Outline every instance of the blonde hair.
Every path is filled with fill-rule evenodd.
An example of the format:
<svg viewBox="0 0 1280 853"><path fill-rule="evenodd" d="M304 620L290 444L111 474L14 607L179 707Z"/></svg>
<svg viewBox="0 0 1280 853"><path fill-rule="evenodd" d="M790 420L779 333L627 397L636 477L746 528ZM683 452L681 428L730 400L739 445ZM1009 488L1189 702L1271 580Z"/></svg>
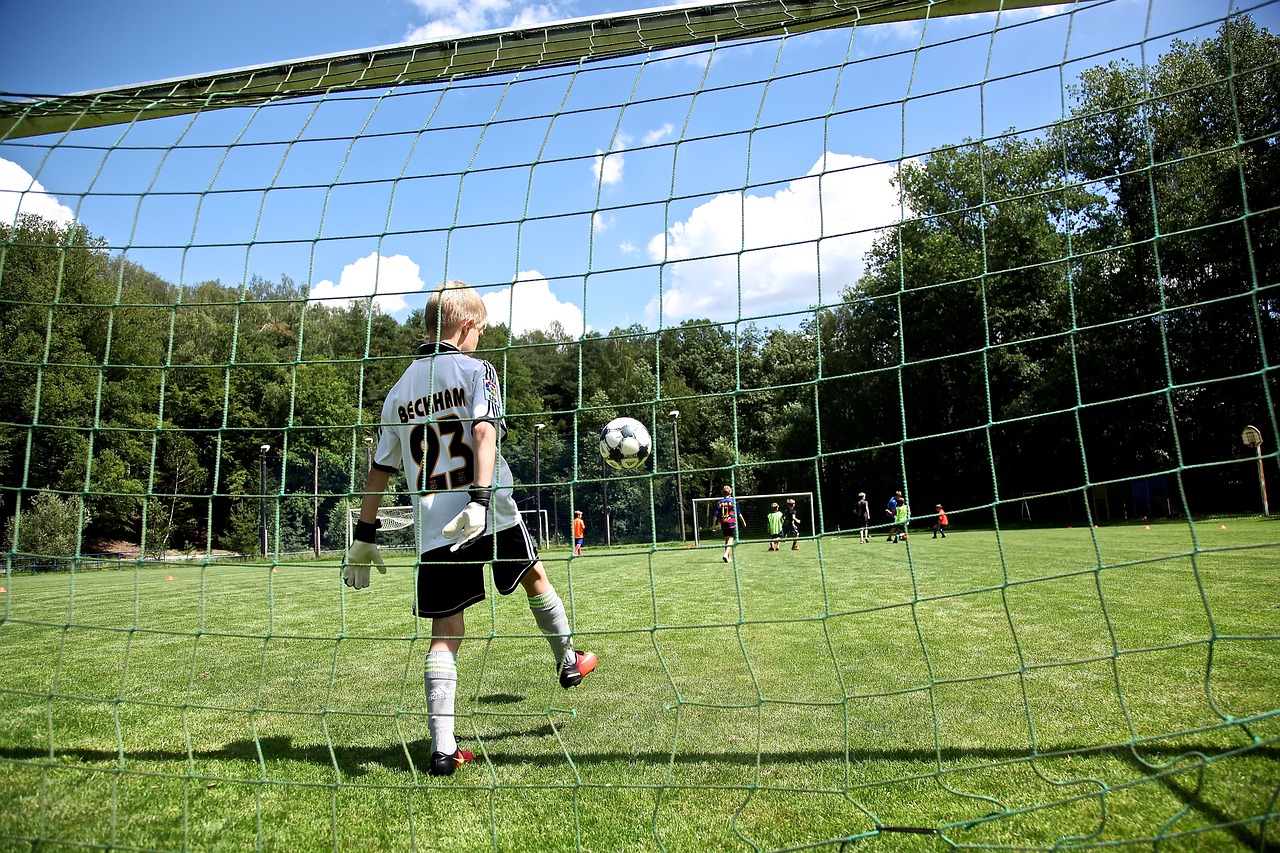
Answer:
<svg viewBox="0 0 1280 853"><path fill-rule="evenodd" d="M459 328L464 321L469 320L483 326L487 319L487 309L479 293L469 285L459 280L449 280L434 289L429 296L424 313L425 337L429 340L439 340L447 337Z"/></svg>

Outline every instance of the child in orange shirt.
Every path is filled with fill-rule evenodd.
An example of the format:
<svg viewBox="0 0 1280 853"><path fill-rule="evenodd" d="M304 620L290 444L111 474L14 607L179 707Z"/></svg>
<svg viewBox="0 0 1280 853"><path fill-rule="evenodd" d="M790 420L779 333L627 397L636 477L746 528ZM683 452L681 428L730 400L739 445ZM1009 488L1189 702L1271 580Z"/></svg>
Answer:
<svg viewBox="0 0 1280 853"><path fill-rule="evenodd" d="M573 527L573 554L576 556L582 556L582 547L585 535L585 524L582 511L579 510L574 512Z"/></svg>

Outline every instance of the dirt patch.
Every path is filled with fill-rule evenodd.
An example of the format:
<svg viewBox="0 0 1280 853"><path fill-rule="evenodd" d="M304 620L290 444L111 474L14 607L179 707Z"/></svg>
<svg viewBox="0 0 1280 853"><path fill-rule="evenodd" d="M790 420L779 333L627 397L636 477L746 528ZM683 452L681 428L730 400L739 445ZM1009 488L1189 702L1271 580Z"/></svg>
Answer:
<svg viewBox="0 0 1280 853"><path fill-rule="evenodd" d="M140 556L140 547L138 543L131 542L124 540L102 539L86 540L84 548L86 554L104 555L121 558L135 558ZM235 553L222 549L212 549L211 555L229 555ZM184 556L186 552L175 550L166 551L166 556ZM205 553L203 549L197 549L194 553L201 554Z"/></svg>

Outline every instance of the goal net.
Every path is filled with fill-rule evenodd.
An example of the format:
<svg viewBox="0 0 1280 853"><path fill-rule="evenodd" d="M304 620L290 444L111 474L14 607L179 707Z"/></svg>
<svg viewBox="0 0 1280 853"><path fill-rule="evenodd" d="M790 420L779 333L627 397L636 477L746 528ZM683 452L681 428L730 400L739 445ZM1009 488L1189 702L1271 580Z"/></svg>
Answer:
<svg viewBox="0 0 1280 853"><path fill-rule="evenodd" d="M0 650L0 848L416 850L444 837L461 849L839 850L907 842L971 849L1275 849L1280 846L1279 528L1266 511L1265 482L1276 483L1280 333L1280 0L1078 0L739 0L664 6L62 96L0 91ZM421 577L411 554L392 551L367 590L343 586L340 559L364 486L386 393L419 354L428 291L453 278L476 287L488 311L477 354L492 363L505 414L499 440L521 506L546 508L529 529L566 537L581 512L587 547L542 552L577 646L599 654L600 669L566 693L522 595L487 594L468 608L458 666L455 735L477 761L435 780L422 667L433 629L412 610ZM746 538L764 537L769 503L795 495L805 547L780 557L756 543L722 563L706 510L725 483L742 494ZM620 415L641 420L653 442L643 467L620 472L599 457L599 428ZM436 476L465 488L472 449L415 409ZM879 526L890 494L908 501L912 535L900 543L849 535L860 492ZM413 542L409 510L387 507L379 543ZM387 505L424 486L392 480ZM946 540L927 534L940 512L949 518Z"/></svg>
<svg viewBox="0 0 1280 853"><path fill-rule="evenodd" d="M772 539L768 524L768 516L775 506L785 513L788 499L794 500L800 522L800 536L811 537L817 531L814 496L812 492L735 496L738 512L738 517L735 537L738 541ZM722 543L721 532L715 513L720 498L693 498L691 502L691 510L697 522L693 527L696 544L700 544L704 538L714 545Z"/></svg>

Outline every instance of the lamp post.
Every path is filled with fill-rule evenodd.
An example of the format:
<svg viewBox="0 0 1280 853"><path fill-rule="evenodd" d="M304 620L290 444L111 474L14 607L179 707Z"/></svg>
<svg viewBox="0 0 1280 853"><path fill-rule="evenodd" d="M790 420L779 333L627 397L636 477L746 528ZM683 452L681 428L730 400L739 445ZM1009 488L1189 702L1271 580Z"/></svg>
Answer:
<svg viewBox="0 0 1280 853"><path fill-rule="evenodd" d="M1266 490L1264 469L1261 451L1262 439L1261 430L1251 425L1247 425L1242 432L1242 440L1245 445L1255 450L1257 462L1258 475L1264 515L1269 516L1269 508Z"/></svg>
<svg viewBox="0 0 1280 853"><path fill-rule="evenodd" d="M372 454L374 439L370 437L366 437L364 440L366 449L366 473L372 469Z"/></svg>
<svg viewBox="0 0 1280 853"><path fill-rule="evenodd" d="M540 547L546 547L546 533L542 519L541 511L540 440L540 433L546 427L546 423L535 423L534 428L535 497L536 522L538 527L538 541Z"/></svg>
<svg viewBox="0 0 1280 853"><path fill-rule="evenodd" d="M607 471L605 460L601 457L601 478L605 543L606 547L611 546L611 535L606 475Z"/></svg>
<svg viewBox="0 0 1280 853"><path fill-rule="evenodd" d="M319 508L318 490L319 480L319 444L317 443L313 449L313 541L314 555L317 561L320 557L321 546L320 529L318 516Z"/></svg>
<svg viewBox="0 0 1280 853"><path fill-rule="evenodd" d="M677 499L679 512L681 539L682 543L686 541L686 530L682 491L682 480L680 470L680 464L678 434L678 418L680 414L678 410L672 410L669 414L671 419L673 442L674 467L676 478Z"/></svg>
<svg viewBox="0 0 1280 853"><path fill-rule="evenodd" d="M261 444L260 449L260 542L262 557L266 557L268 553L267 513L266 504L266 458L271 446L267 444Z"/></svg>

